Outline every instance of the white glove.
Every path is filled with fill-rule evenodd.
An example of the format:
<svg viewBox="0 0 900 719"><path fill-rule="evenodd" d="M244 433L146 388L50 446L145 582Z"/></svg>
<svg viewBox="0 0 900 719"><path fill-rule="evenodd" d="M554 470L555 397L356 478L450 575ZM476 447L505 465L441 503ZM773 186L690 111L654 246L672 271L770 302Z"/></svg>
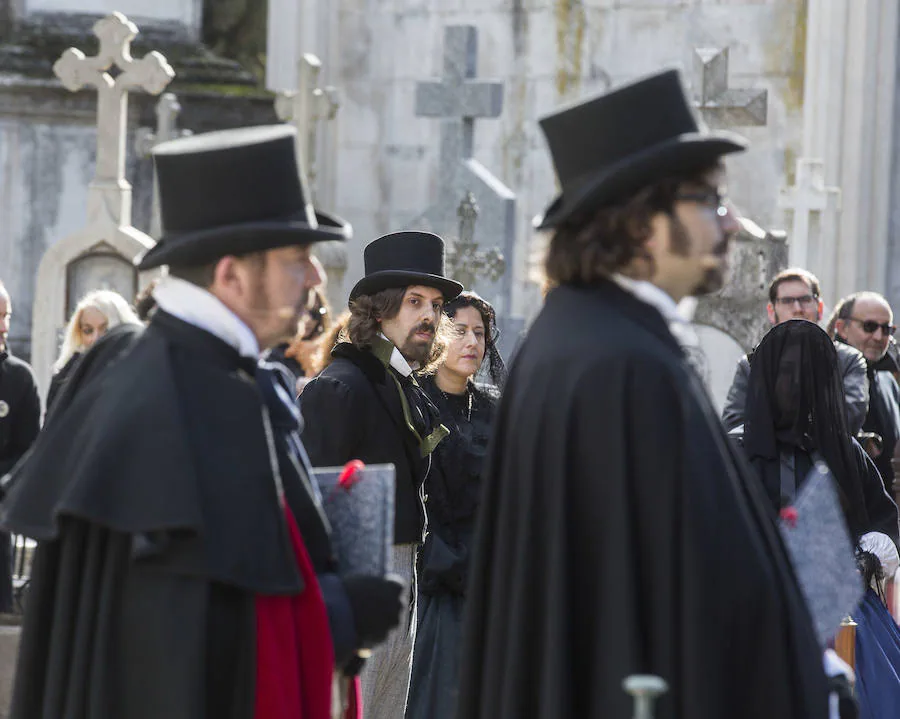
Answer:
<svg viewBox="0 0 900 719"><path fill-rule="evenodd" d="M861 537L859 544L862 550L873 554L879 559L886 579L891 579L900 567L900 555L895 544L888 536L883 533L877 532L869 532Z"/></svg>

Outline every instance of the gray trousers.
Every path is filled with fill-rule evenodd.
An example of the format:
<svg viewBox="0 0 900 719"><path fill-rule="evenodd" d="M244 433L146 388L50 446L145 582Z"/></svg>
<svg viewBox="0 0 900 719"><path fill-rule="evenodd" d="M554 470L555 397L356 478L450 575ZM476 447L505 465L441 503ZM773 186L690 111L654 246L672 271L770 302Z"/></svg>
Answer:
<svg viewBox="0 0 900 719"><path fill-rule="evenodd" d="M416 599L417 595L415 563L417 544L394 545L392 556L392 572L406 580L409 590L409 609L398 627L388 636L387 640L376 648L366 664L361 674L364 719L403 719L409 688L417 619Z"/></svg>

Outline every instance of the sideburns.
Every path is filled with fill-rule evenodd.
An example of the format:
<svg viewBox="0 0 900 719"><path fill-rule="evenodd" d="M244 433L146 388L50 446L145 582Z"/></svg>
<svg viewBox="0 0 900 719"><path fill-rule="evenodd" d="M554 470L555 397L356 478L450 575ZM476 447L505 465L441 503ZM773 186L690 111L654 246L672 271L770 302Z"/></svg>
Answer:
<svg viewBox="0 0 900 719"><path fill-rule="evenodd" d="M668 214L670 221L670 245L672 253L685 257L690 256L691 240L687 229L677 216L674 207Z"/></svg>

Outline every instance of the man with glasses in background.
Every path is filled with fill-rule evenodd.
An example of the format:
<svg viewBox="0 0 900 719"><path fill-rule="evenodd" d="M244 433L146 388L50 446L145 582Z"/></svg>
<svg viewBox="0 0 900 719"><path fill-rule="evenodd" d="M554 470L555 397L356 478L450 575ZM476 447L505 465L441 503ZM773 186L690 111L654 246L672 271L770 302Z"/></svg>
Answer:
<svg viewBox="0 0 900 719"><path fill-rule="evenodd" d="M879 370L877 366L887 354L890 341L896 330L890 305L882 295L866 291L848 296L840 302L835 325L836 341L854 347L862 353L866 361L869 385L869 404L863 427L865 431L877 433L882 439L881 451L873 458L890 496L894 497L893 488L895 470L893 461L900 436L900 387L890 371Z"/></svg>
<svg viewBox="0 0 900 719"><path fill-rule="evenodd" d="M823 310L819 281L813 274L803 268L790 268L779 273L772 281L769 288L768 318L773 326L792 319L804 319L817 323L821 321ZM866 361L856 345L836 341L835 345L842 377L848 413L848 426L852 434L856 435L864 425L869 408L869 387ZM743 425L750 369L749 354L739 360L733 381L727 396L722 417L726 429L730 431Z"/></svg>

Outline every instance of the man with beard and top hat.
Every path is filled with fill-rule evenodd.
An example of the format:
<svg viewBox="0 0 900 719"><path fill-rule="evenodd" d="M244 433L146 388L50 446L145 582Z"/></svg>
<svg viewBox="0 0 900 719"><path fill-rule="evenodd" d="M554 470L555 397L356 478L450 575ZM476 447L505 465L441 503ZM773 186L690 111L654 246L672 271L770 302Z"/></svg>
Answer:
<svg viewBox="0 0 900 719"><path fill-rule="evenodd" d="M416 381L414 372L432 360L436 334L446 327L442 306L460 294L463 285L444 276L444 240L431 233L409 231L388 234L370 243L364 251L365 275L350 292L347 338L333 349L333 362L305 388L300 400L305 423L303 440L314 466L334 466L356 458L366 463L392 463L396 469L394 570L410 582L410 607L406 619L368 663L362 675L364 705L367 719L396 719L403 716L407 700L416 622L415 554L422 541L426 522L424 483L430 468L432 451L449 432L440 422L438 411Z"/></svg>
<svg viewBox="0 0 900 719"><path fill-rule="evenodd" d="M563 191L536 225L552 232L545 267L552 290L514 360L497 415L471 564L458 715L462 719L528 718L595 719L630 716L633 707L622 681L633 674L657 675L670 687L658 703L659 716L669 719L821 719L828 714L828 686L812 621L759 483L728 440L707 394L670 329L679 300L723 286L728 243L739 227L724 193L723 156L746 149L744 139L728 133L710 133L697 124L677 72L670 70L557 112L541 121Z"/></svg>
<svg viewBox="0 0 900 719"><path fill-rule="evenodd" d="M258 354L295 325L309 290L321 280L310 261L310 243L348 238L350 226L306 204L294 155L295 131L282 125L217 132L161 144L154 150L164 229L163 238L139 260L142 271L167 265L169 270L153 291L157 307L145 331L116 339L101 361L85 356L86 370L26 459L13 472L3 510L4 527L38 539L10 714L18 719L53 717L156 719L326 719L330 717L333 667L349 661L357 648L373 646L398 623L402 609L403 583L392 579L336 576L328 527L302 455L296 410L279 377L257 365Z"/></svg>

